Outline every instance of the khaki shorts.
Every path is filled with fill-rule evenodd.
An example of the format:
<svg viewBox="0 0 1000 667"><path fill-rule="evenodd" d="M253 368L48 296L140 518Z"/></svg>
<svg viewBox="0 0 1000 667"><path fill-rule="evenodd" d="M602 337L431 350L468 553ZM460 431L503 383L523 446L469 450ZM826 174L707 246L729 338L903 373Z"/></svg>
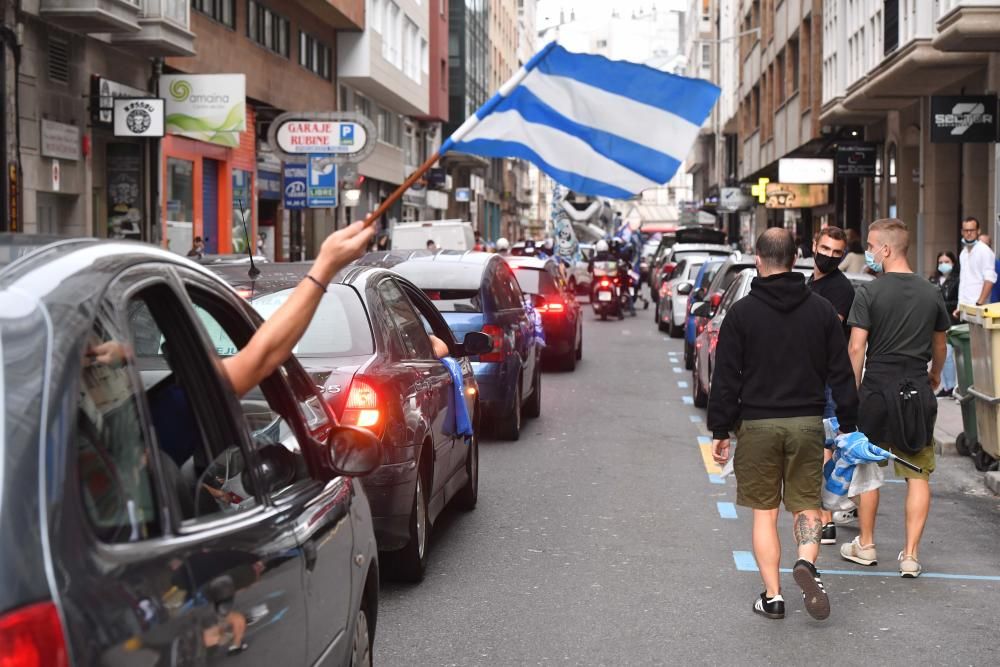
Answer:
<svg viewBox="0 0 1000 667"><path fill-rule="evenodd" d="M736 433L737 443L734 458L734 471L737 482L737 504L755 509L769 510L778 508L783 499L787 511L820 510L822 501L824 434L822 416L808 417L780 418L742 421Z"/></svg>
<svg viewBox="0 0 1000 667"><path fill-rule="evenodd" d="M936 457L933 443L916 453L907 452L888 444L880 444L882 448L887 449L900 458L909 462L923 469L923 473L918 473L894 462L894 472L896 477L907 479L918 479L929 481L930 474L936 469ZM884 467L888 466L888 461L880 461L877 465Z"/></svg>

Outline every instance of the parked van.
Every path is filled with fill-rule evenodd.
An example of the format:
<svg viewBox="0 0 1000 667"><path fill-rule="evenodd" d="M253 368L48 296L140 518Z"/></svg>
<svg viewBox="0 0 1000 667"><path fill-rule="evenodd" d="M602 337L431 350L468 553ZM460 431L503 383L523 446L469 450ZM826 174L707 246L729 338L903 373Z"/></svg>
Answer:
<svg viewBox="0 0 1000 667"><path fill-rule="evenodd" d="M400 223L391 228L390 233L391 249L396 250L409 250L426 249L428 241L433 240L438 249L466 251L473 250L475 243L474 233L471 223L460 220L441 220L439 221L425 221L409 223Z"/></svg>

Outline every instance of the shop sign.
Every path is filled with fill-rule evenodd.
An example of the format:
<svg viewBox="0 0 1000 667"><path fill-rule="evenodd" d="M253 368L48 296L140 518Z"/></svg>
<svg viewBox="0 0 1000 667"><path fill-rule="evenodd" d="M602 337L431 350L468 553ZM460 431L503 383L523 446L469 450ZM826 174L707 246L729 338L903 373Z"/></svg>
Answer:
<svg viewBox="0 0 1000 667"><path fill-rule="evenodd" d="M81 134L78 126L42 119L40 123L41 145L41 155L45 157L75 161L81 158Z"/></svg>
<svg viewBox="0 0 1000 667"><path fill-rule="evenodd" d="M996 96L931 96L930 138L932 142L967 143L992 143L997 140L998 130L997 116L998 108Z"/></svg>
<svg viewBox="0 0 1000 667"><path fill-rule="evenodd" d="M257 174L257 181L258 195L260 199L271 200L282 200L281 174L277 171L263 170L258 167Z"/></svg>
<svg viewBox="0 0 1000 667"><path fill-rule="evenodd" d="M753 199L749 196L743 193L742 189L737 187L726 187L720 189L720 194L718 208L722 211L732 212L749 209L753 204Z"/></svg>
<svg viewBox="0 0 1000 667"><path fill-rule="evenodd" d="M159 138L164 136L164 117L165 109L164 100L159 98L117 98L114 100L113 117L114 136L119 137L136 137Z"/></svg>
<svg viewBox="0 0 1000 667"><path fill-rule="evenodd" d="M444 189L447 181L447 175L445 169L442 167L433 167L427 171L427 188L440 190Z"/></svg>
<svg viewBox="0 0 1000 667"><path fill-rule="evenodd" d="M92 88L91 92L92 116L95 122L109 126L113 125L113 118L114 100L119 97L125 97L138 98L149 97L148 91L130 86L97 76L92 76Z"/></svg>
<svg viewBox="0 0 1000 667"><path fill-rule="evenodd" d="M877 161L880 145L876 143L859 143L855 144L839 145L836 152L836 176L841 177L874 177L876 173Z"/></svg>
<svg viewBox="0 0 1000 667"><path fill-rule="evenodd" d="M471 199L471 192L470 188L457 188L455 191L455 202L469 202Z"/></svg>
<svg viewBox="0 0 1000 667"><path fill-rule="evenodd" d="M809 208L827 204L829 200L828 186L820 184L792 184L780 183L767 183L766 188L766 196L765 207L772 209L786 209Z"/></svg>
<svg viewBox="0 0 1000 667"><path fill-rule="evenodd" d="M371 121L361 115L347 112L290 112L278 116L271 125L268 142L275 151L285 156L321 155L336 158L335 162L342 164L360 162L375 149L376 130Z"/></svg>
<svg viewBox="0 0 1000 667"><path fill-rule="evenodd" d="M431 190L427 192L427 198L426 203L428 207L437 210L447 210L448 206L448 195L444 192Z"/></svg>
<svg viewBox="0 0 1000 667"><path fill-rule="evenodd" d="M160 88L165 92L166 132L206 142L232 147L239 146L239 133L246 130L245 87L245 74L223 74L177 75L171 74L160 76Z"/></svg>
<svg viewBox="0 0 1000 667"><path fill-rule="evenodd" d="M331 208L337 206L338 183L337 178L337 164L328 156L310 156L308 164L307 200L308 208Z"/></svg>
<svg viewBox="0 0 1000 667"><path fill-rule="evenodd" d="M298 210L307 208L307 192L308 166L303 163L286 163L283 168L283 207L287 210Z"/></svg>
<svg viewBox="0 0 1000 667"><path fill-rule="evenodd" d="M834 160L826 158L781 158L778 163L779 175L779 181L783 183L802 184L832 184L834 179Z"/></svg>

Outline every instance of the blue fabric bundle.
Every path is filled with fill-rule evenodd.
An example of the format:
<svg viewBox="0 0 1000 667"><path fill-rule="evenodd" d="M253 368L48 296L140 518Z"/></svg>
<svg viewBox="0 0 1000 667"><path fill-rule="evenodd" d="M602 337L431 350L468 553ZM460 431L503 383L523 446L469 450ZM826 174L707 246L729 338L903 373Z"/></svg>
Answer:
<svg viewBox="0 0 1000 667"><path fill-rule="evenodd" d="M449 397L445 428L445 433L452 436L461 436L465 438L465 443L469 444L474 433L473 427L465 398L465 386L461 363L455 359L450 357L439 359L451 374L453 390Z"/></svg>

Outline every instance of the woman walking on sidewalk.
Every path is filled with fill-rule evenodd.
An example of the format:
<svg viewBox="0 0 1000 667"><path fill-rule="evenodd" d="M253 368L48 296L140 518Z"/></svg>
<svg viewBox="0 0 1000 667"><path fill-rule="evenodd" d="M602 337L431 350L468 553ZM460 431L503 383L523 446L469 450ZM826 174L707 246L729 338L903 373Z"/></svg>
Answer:
<svg viewBox="0 0 1000 667"><path fill-rule="evenodd" d="M958 323L959 319L954 316L958 308L959 278L960 271L955 254L950 251L940 251L935 262L936 268L930 279L940 290L953 325ZM953 351L950 345L947 347L945 364L942 371L941 386L937 394L938 398L951 397L957 384L957 373Z"/></svg>

